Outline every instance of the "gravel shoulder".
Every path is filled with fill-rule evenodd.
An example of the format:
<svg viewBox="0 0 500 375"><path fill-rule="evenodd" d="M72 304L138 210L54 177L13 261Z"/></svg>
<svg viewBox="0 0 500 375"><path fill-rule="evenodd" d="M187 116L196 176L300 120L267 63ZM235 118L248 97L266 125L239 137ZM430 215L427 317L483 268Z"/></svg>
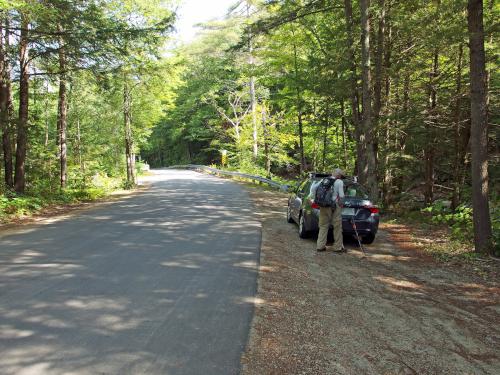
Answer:
<svg viewBox="0 0 500 375"><path fill-rule="evenodd" d="M243 375L285 374L499 374L500 368L500 280L487 281L456 268L444 266L410 248L398 247L393 243L393 235L381 230L374 245L367 246L368 257L363 259L354 242L346 244L349 250L348 254L316 253L314 239L302 240L298 238L296 226L285 221L286 194L252 188L248 188L262 225L262 241L257 302L247 349L242 357Z"/></svg>

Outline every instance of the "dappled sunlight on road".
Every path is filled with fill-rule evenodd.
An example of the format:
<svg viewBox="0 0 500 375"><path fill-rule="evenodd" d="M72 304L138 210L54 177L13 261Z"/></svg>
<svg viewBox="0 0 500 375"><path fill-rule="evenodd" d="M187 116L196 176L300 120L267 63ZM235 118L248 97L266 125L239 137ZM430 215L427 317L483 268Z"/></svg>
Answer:
<svg viewBox="0 0 500 375"><path fill-rule="evenodd" d="M382 276L377 276L373 278L375 279L393 286L396 288L411 289L420 289L422 286L413 282L408 281L406 280L402 280L396 279L392 277Z"/></svg>
<svg viewBox="0 0 500 375"><path fill-rule="evenodd" d="M260 242L260 225L244 191L225 181L191 172L163 171L147 178L152 184L149 190L102 208L89 210L67 220L55 221L42 226L31 226L20 235L11 232L0 234L0 364L1 374L70 374L123 373L174 374L193 365L188 358L195 356L202 363L214 363L213 374L218 373L215 359L227 366L238 364L250 321L249 315L256 304L263 303L254 299L258 266L258 249ZM233 336L235 341L230 350L222 349L221 343ZM198 337L213 338L210 345L204 345ZM233 316L247 317L240 321ZM187 306L197 306L193 311Z"/></svg>
<svg viewBox="0 0 500 375"><path fill-rule="evenodd" d="M194 263L186 260L181 260L183 261L176 261L166 262L162 262L161 265L168 267L177 267L186 268L197 269L201 268L201 267Z"/></svg>
<svg viewBox="0 0 500 375"><path fill-rule="evenodd" d="M251 261L246 261L240 262L233 264L233 266L238 267L246 268L248 269L257 270L258 268L258 262L253 260Z"/></svg>
<svg viewBox="0 0 500 375"><path fill-rule="evenodd" d="M35 332L31 330L21 330L9 325L0 325L0 339L16 339L25 338L34 335Z"/></svg>
<svg viewBox="0 0 500 375"><path fill-rule="evenodd" d="M235 299L235 303L242 304L246 304L261 305L265 303L266 301L261 298L255 297L239 297Z"/></svg>

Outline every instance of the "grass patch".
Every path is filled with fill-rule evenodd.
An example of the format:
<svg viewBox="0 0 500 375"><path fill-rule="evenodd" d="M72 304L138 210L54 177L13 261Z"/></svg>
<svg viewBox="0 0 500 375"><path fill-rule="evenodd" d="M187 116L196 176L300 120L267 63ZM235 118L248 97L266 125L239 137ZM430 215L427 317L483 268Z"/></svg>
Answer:
<svg viewBox="0 0 500 375"><path fill-rule="evenodd" d="M106 178L100 177L100 179L96 180L94 185L84 188L72 187L64 189L53 191L42 189L33 189L29 190L23 195L17 195L9 191L0 195L0 223L5 224L23 218L29 217L51 207L68 206L80 203L95 201L105 197L120 187L121 180L107 177Z"/></svg>
<svg viewBox="0 0 500 375"><path fill-rule="evenodd" d="M11 197L4 196L0 197L0 223L7 223L20 218L31 216L49 207L74 204L96 200L105 197L108 193L103 189L91 188L83 190L70 189L52 194L36 195L38 196L27 195Z"/></svg>

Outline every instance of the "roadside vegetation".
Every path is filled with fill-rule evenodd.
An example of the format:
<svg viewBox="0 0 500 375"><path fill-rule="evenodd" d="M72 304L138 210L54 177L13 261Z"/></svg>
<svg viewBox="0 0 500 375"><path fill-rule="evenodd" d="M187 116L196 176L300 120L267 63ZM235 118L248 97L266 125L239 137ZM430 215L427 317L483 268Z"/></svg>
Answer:
<svg viewBox="0 0 500 375"><path fill-rule="evenodd" d="M87 204L109 198L117 194L120 195L138 187L136 184L132 184L121 176L111 177L101 172L96 172L93 176L77 183L74 182L69 186L63 189L58 186L56 179L54 186L38 184L25 194L20 195L11 190L5 192L0 198L0 224L7 224L30 218L34 216L61 212L74 207L78 207L83 203ZM144 163L136 163L136 178L150 174L145 167Z"/></svg>
<svg viewBox="0 0 500 375"><path fill-rule="evenodd" d="M498 247L499 239L495 238L496 245L491 256L474 251L472 209L464 205L453 211L449 206L449 201L438 200L431 206L426 207L418 202L414 202L410 209L399 210L398 207L392 207L389 211L382 207L381 216L381 228L388 232L397 246L404 250L412 250L430 256L438 262L461 267L487 280L494 280L500 276L498 272L498 260L494 257L500 257L500 252ZM244 184L247 188L270 191L275 191L276 189L247 179L236 177L229 177ZM287 186L292 189L297 185L295 180L285 179L279 176L273 176L273 180ZM493 231L496 236L500 232L499 221L494 215L493 220L494 227ZM236 169L218 167L215 163L211 168L216 168L236 171ZM497 212L498 208L494 207L492 212Z"/></svg>
<svg viewBox="0 0 500 375"><path fill-rule="evenodd" d="M95 180L87 187L80 187L61 189L56 187L52 190L31 190L29 194L20 195L10 192L5 193L0 199L0 224L15 222L21 219L29 218L34 215L59 209L70 207L85 202L92 202L106 197L123 187L123 181L118 178L112 178L100 176L96 176Z"/></svg>
<svg viewBox="0 0 500 375"><path fill-rule="evenodd" d="M492 252L494 257L474 251L472 218L467 214L452 224L442 221L440 215L432 216L425 210L398 215L391 213L382 216L381 228L389 233L393 242L401 249L415 251L431 257L437 261L446 265L457 266L470 273L477 275L486 280L497 280L499 276L498 269L500 260L493 258L500 256L497 248Z"/></svg>
<svg viewBox="0 0 500 375"><path fill-rule="evenodd" d="M176 1L34 0L0 1L0 127L2 138L0 195L2 214L27 211L51 201L63 202L104 195L96 178L124 181L120 185L130 189L136 184L138 159L157 167L189 163L213 165L285 181L297 181L310 171L327 171L340 166L350 175L356 175L384 211L399 218L416 217L431 228L444 225L450 229L450 239L473 245L474 251L499 256L499 186L498 129L499 97L496 93L499 82L498 43L495 28L500 9L493 0L441 0L437 1L349 0L338 1L294 0L278 1L236 0L225 16L202 25L198 37L185 45L172 41Z"/></svg>
<svg viewBox="0 0 500 375"><path fill-rule="evenodd" d="M135 187L142 163L136 161L139 150L145 144L153 126L159 121L172 93L169 82L174 68L161 55L170 34L174 20L173 8L169 2L132 0L118 2L93 0L77 1L59 1L0 1L0 131L2 139L0 182L0 222L7 222L58 206L99 199L118 189L130 189Z"/></svg>
<svg viewBox="0 0 500 375"><path fill-rule="evenodd" d="M475 252L474 243L473 210L470 203L463 203L453 209L449 200L440 199L427 206L416 204L410 205L410 209L401 205L394 207L387 213L385 222L390 223L400 224L414 228L413 232L414 242L419 244L426 252L443 261L453 261L458 260L471 261L484 258L484 254ZM500 257L500 210L498 197L491 202L493 239L494 245L491 255Z"/></svg>
<svg viewBox="0 0 500 375"><path fill-rule="evenodd" d="M464 223L463 238L475 242L474 251L493 254L498 245L498 189L499 183L498 134L494 119L498 111L498 95L494 95L499 69L495 59L498 49L494 28L500 10L494 1L451 0L399 2L389 0L295 1L236 1L224 19L207 23L194 42L176 49L183 66L174 104L154 129L150 141L142 154L152 166L193 163L219 166L278 179L298 180L309 171L327 171L340 166L350 175L357 175L385 212L434 218L448 224L456 237L460 226ZM437 214L438 201L448 202L446 210ZM482 93L482 111L478 111L477 93ZM485 58L477 61L476 52ZM475 86L484 81L485 87Z"/></svg>

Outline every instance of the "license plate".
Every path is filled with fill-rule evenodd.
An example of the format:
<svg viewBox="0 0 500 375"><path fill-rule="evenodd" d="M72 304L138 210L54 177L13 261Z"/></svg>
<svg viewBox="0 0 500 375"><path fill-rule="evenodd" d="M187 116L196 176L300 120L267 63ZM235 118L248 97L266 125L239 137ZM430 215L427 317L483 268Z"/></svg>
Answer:
<svg viewBox="0 0 500 375"><path fill-rule="evenodd" d="M355 212L355 209L353 208L343 208L342 211L342 215L353 216L354 216Z"/></svg>

